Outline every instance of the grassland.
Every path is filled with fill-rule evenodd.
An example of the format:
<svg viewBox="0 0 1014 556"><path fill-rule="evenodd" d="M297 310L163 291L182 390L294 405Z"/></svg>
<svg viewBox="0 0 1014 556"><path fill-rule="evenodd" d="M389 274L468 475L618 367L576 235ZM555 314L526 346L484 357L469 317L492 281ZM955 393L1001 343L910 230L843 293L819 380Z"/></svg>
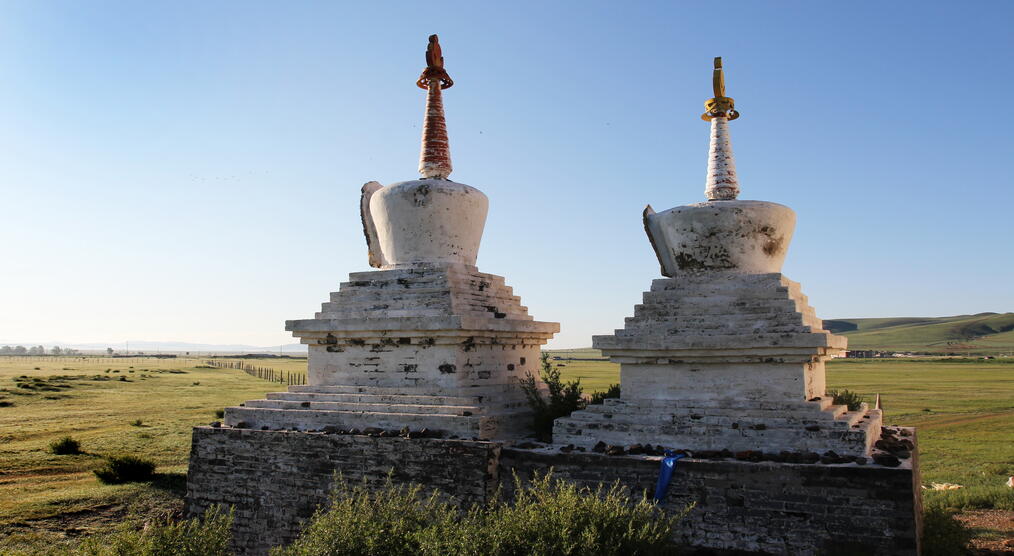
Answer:
<svg viewBox="0 0 1014 556"><path fill-rule="evenodd" d="M149 514L178 511L185 491L185 475L190 446L190 428L216 420L215 410L260 396L278 386L237 371L201 368L198 360L75 358L0 358L0 516L0 553L8 554L20 545L60 547L67 538L104 530L130 512ZM101 485L91 472L102 465L105 454L130 453L146 457L158 463L157 480L150 484ZM48 452L49 443L68 434L79 440L84 454L57 456Z"/></svg>
<svg viewBox="0 0 1014 556"><path fill-rule="evenodd" d="M284 388L236 370L203 368L203 360L64 358L0 358L0 554L12 553L17 547L60 547L81 535L105 531L128 514L148 515L180 509L192 426L216 420L216 410ZM946 482L964 485L962 490L924 493L927 505L1014 510L1014 491L1002 485L1014 468L1014 360L837 360L828 365L829 388L849 388L870 397L880 392L890 423L918 426L924 484ZM580 378L587 393L618 382L618 368L593 350L563 350L550 353L566 379ZM102 455L131 452L155 460L159 466L157 480L150 484L101 485L91 472L102 464ZM48 443L69 434L81 441L85 454L59 457L48 452ZM305 371L305 359L253 359L246 363L293 372Z"/></svg>

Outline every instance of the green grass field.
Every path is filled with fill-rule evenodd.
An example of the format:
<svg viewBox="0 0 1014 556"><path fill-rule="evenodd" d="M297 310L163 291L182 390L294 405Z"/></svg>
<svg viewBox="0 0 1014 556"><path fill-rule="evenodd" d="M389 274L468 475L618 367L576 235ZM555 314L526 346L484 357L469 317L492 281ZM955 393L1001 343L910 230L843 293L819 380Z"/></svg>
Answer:
<svg viewBox="0 0 1014 556"><path fill-rule="evenodd" d="M130 512L146 515L179 510L184 490L192 427L216 421L215 410L261 396L279 387L239 371L198 368L199 360L164 359L50 358L0 358L0 516L0 553L7 554L23 544L34 548L54 546L59 554L62 541L108 528ZM132 452L157 462L158 479L150 484L102 485L91 472L102 465L103 455ZM84 454L60 456L48 452L49 443L68 434L79 440Z"/></svg>
<svg viewBox="0 0 1014 556"><path fill-rule="evenodd" d="M179 510L183 496L191 427L216 420L215 410L285 388L235 370L202 368L204 359L0 358L0 554L14 553L18 547L58 549L79 536L105 531L131 513L143 516ZM828 387L853 389L869 397L881 392L888 423L918 426L924 485L933 482L957 483L966 487L957 491L924 492L927 505L1014 510L1014 492L1002 484L1014 471L1014 364L1014 360L835 360L828 365ZM100 484L91 472L102 464L102 456L117 453L135 453L155 460L160 474L154 483L111 486ZM586 394L618 381L618 367L606 361L555 360L565 379L581 378ZM69 434L81 441L84 455L58 456L48 452L50 442ZM306 371L304 359L256 360L247 363L292 372ZM550 353L563 358L594 359L601 357L595 350L563 350Z"/></svg>

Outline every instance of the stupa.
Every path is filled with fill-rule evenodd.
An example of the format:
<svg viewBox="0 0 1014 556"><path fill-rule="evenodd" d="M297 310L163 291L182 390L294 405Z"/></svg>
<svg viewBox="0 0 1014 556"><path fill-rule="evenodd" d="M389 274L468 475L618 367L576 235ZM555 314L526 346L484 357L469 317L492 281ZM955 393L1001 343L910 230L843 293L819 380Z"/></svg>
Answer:
<svg viewBox="0 0 1014 556"><path fill-rule="evenodd" d="M517 382L529 372L537 376L541 346L560 330L557 323L534 321L502 277L479 272L475 265L488 207L487 197L476 188L449 180L452 169L441 91L454 85L445 68L437 35L431 35L426 55L427 66L416 84L427 92L418 179L385 186L370 181L362 189L360 209L371 266L380 270L352 273L312 319L286 321L286 328L308 346L308 383L224 410L226 425L242 428L361 431L485 439L511 439L527 434L531 414Z"/></svg>
<svg viewBox="0 0 1014 556"><path fill-rule="evenodd" d="M739 187L728 124L739 117L732 98L726 97L721 58L716 58L713 75L714 98L707 100L702 118L712 125L705 201L656 213L649 205L643 213L644 227L666 278L656 279L623 328L612 335L593 337L593 346L621 366L621 396L555 421L554 442L590 447L599 442L623 446L643 442L675 449L839 454L865 458L880 435L882 417L879 408L837 406L825 391L825 361L845 348L847 339L826 332L798 285L780 273L795 226L795 212L777 203L738 199Z"/></svg>

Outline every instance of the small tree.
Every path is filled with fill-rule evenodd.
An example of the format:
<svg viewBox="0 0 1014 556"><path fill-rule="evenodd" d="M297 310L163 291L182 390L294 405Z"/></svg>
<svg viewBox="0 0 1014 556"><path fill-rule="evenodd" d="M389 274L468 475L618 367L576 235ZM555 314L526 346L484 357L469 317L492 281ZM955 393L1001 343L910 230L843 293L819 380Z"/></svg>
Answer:
<svg viewBox="0 0 1014 556"><path fill-rule="evenodd" d="M845 389L840 391L836 390L831 390L827 391L827 395L833 397L833 403L837 405L846 405L849 411L857 411L861 406L864 401L864 397L858 393Z"/></svg>
<svg viewBox="0 0 1014 556"><path fill-rule="evenodd" d="M61 355L62 351L60 347L58 346L53 346L55 347L51 348L50 353L55 356Z"/></svg>
<svg viewBox="0 0 1014 556"><path fill-rule="evenodd" d="M554 368L547 353L543 352L541 356L541 378L548 388L548 399L544 398L536 377L529 372L521 382L521 387L534 413L533 418L532 428L538 440L551 443L553 423L556 418L568 416L574 411L582 409L586 406L586 402L582 396L582 388L580 384L580 379L564 382L558 368Z"/></svg>
<svg viewBox="0 0 1014 556"><path fill-rule="evenodd" d="M109 347L107 347L106 350L107 355L109 356L113 355L114 352L113 348Z"/></svg>

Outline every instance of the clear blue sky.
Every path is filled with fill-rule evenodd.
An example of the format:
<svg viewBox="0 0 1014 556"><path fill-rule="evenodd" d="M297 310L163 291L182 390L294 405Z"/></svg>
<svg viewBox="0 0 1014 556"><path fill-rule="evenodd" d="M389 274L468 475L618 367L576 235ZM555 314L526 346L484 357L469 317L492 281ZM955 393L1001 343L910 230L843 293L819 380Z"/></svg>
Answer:
<svg viewBox="0 0 1014 556"><path fill-rule="evenodd" d="M728 88L743 116L731 125L744 198L783 202L798 211L798 225L784 273L801 283L821 317L926 316L1014 310L1014 180L1011 176L1014 2L725 2L720 9L698 2L32 2L0 4L0 176L3 250L0 289L0 341L110 342L159 340L276 345L290 342L283 320L309 317L350 272L369 270L358 214L359 187L369 179L387 183L415 178L424 93L413 84L422 68L427 34L440 33L448 70L457 84L444 95L457 181L481 188L492 201L478 266L506 277L537 319L562 322L556 347L588 346L591 335L619 328L659 270L639 219L646 203L658 210L702 200L709 126L698 118L710 90L712 56L724 56Z"/></svg>

